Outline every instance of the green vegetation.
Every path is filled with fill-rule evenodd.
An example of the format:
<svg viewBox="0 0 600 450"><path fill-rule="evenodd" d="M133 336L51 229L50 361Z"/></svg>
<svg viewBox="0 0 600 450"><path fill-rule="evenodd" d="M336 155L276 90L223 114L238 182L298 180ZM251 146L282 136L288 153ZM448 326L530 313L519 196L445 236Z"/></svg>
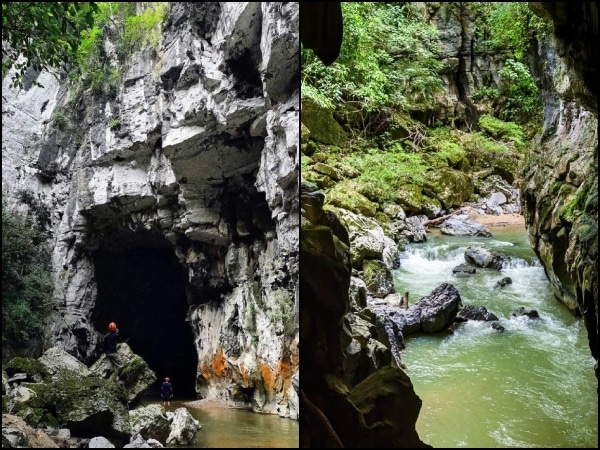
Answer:
<svg viewBox="0 0 600 450"><path fill-rule="evenodd" d="M42 338L45 324L49 315L52 296L52 284L50 274L50 254L44 233L34 228L30 221L26 220L15 211L9 210L3 203L2 212L2 336L3 348L7 348L7 355L3 350L3 359L14 352L18 353L26 348L27 341L33 338Z"/></svg>
<svg viewBox="0 0 600 450"><path fill-rule="evenodd" d="M112 130L118 129L120 127L121 123L121 117L119 114L111 119L109 126Z"/></svg>
<svg viewBox="0 0 600 450"><path fill-rule="evenodd" d="M325 66L307 48L301 51L302 77L303 123L310 131L310 140L302 144L302 177L327 190L327 201L370 216L378 214L386 202L398 203L410 212L435 210L437 203L446 207L462 198L465 202L472 199L475 178L484 174L499 174L511 182L517 177L528 151L528 140L540 125L541 103L539 92L525 59L535 37L548 31L547 25L531 13L526 3L455 2L439 4L343 3L344 39L340 56L333 65ZM439 23L459 27L458 22L472 19L474 40L470 50L479 55L488 55L500 69L495 74L480 70L469 85L461 77L460 59L443 55L439 32L429 21L434 14ZM332 132L334 119L341 126L334 136ZM450 83L450 92L444 92L442 79ZM449 39L456 37L449 31Z"/></svg>
<svg viewBox="0 0 600 450"><path fill-rule="evenodd" d="M365 134L374 134L385 131L386 120L397 110L419 103L433 104L433 94L440 90L441 84L437 72L441 67L438 54L440 45L436 28L426 24L407 6L392 4L368 2L342 4L344 19L344 40L339 58L333 65L325 67L314 55L311 50L302 49L302 97L311 99L320 106L330 108L336 107L350 125Z"/></svg>
<svg viewBox="0 0 600 450"><path fill-rule="evenodd" d="M534 36L547 35L551 30L550 24L537 16L530 10L527 2L485 2L477 4L485 16L485 26L489 31L489 43L494 50L500 52L510 52L517 61L524 62L530 45Z"/></svg>
<svg viewBox="0 0 600 450"><path fill-rule="evenodd" d="M506 143L511 143L520 149L524 149L525 145L523 141L524 137L524 133L522 127L513 122L506 122L489 115L482 115L479 119L479 126L482 133L494 139L502 141Z"/></svg>
<svg viewBox="0 0 600 450"><path fill-rule="evenodd" d="M542 105L538 88L529 70L526 65L518 61L511 59L507 59L504 66L499 72L500 78L499 87L485 86L475 91L472 97L473 101L477 102L490 101L497 113L498 117L504 120L517 122L521 124L526 124L538 121L540 117Z"/></svg>
<svg viewBox="0 0 600 450"><path fill-rule="evenodd" d="M54 122L59 129L63 131L65 124L66 126L66 119L64 113L61 108L54 113Z"/></svg>
<svg viewBox="0 0 600 450"><path fill-rule="evenodd" d="M512 60L507 60L504 67L499 72L501 78L500 93L497 103L498 114L501 119L508 120L512 120L523 124L537 119L542 107L539 92L534 80L529 70L523 63Z"/></svg>
<svg viewBox="0 0 600 450"><path fill-rule="evenodd" d="M51 376L43 364L36 359L28 357L16 357L11 359L5 364L3 365L3 369L11 376L17 373L25 373L29 375L29 377L35 380L50 382L51 380Z"/></svg>
<svg viewBox="0 0 600 450"><path fill-rule="evenodd" d="M382 151L372 148L362 149L354 152L344 160L348 164L361 172L357 179L359 186L358 191L369 199L381 201L393 200L396 192L400 190L406 184L422 184L424 180L424 175L427 168L423 155L405 151L400 144Z"/></svg>
<svg viewBox="0 0 600 450"><path fill-rule="evenodd" d="M496 167L513 172L517 170L525 147L522 127L515 123L505 122L484 114L480 119L480 132L470 133L443 127L432 129L423 129L418 146L411 143L405 144L388 142L379 148L370 145L371 140L355 139L350 147L320 146L321 150L309 157L303 154L302 163L302 172L304 177L319 184L320 180L313 170L315 163L322 162L339 169L339 172L354 180L353 189L375 203L398 202L400 191L408 192L413 187L423 187L430 176L428 171L449 168L464 171L474 171ZM350 195L346 189L346 196Z"/></svg>
<svg viewBox="0 0 600 450"><path fill-rule="evenodd" d="M151 47L156 48L160 42L162 36L160 28L165 16L167 2L156 2L147 8L139 15L132 15L126 18L122 40L122 43L126 48L129 53L144 48Z"/></svg>
<svg viewBox="0 0 600 450"><path fill-rule="evenodd" d="M90 88L93 94L115 94L122 76L122 66L129 55L138 50L149 47L157 49L161 36L161 26L166 13L168 3L160 2L149 3L139 15L136 12L136 3L124 2L99 2L95 19L95 25L81 34L82 39L76 57L77 64L70 72L70 78L81 82L80 86L81 90ZM104 45L107 38L114 44L114 48Z"/></svg>
<svg viewBox="0 0 600 450"><path fill-rule="evenodd" d="M499 118L509 121L515 121L521 124L538 121L541 110L541 103L538 90L533 78L527 66L527 56L534 40L549 35L551 28L550 23L533 14L526 2L480 2L471 4L476 16L476 34L481 40L480 47L488 48L501 55L506 55L504 66L499 72L500 78L500 86L484 86L472 97L476 101L486 99L491 100Z"/></svg>
<svg viewBox="0 0 600 450"><path fill-rule="evenodd" d="M4 78L12 68L16 69L16 73L12 77L11 87L23 87L23 77L30 66L37 71L53 67L57 69L66 69L73 60L80 43L80 38L83 32L93 26L94 20L94 13L97 9L97 4L93 2L2 2L2 24L3 58L2 69Z"/></svg>

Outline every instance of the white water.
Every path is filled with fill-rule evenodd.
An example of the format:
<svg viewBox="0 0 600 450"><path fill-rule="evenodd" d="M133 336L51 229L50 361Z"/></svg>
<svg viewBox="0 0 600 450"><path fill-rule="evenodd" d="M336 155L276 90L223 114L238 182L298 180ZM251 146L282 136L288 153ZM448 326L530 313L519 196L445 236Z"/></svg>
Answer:
<svg viewBox="0 0 600 450"><path fill-rule="evenodd" d="M598 447L598 409L596 380L584 325L554 298L543 270L530 247L524 230L497 229L492 239L428 235L428 243L412 245L401 257L401 267L394 273L397 292L410 292L411 304L445 281L457 287L464 305L484 306L499 317L499 322L506 330L502 333L491 328L490 323L470 321L461 326L454 334L408 336L403 356L416 392L424 403L416 426L421 439L435 447ZM491 248L511 258L510 263L504 270L478 269L474 275L454 275L451 269L464 262L464 250L470 245ZM520 306L539 311L540 319L510 316ZM513 283L499 290L495 282L506 276L511 277Z"/></svg>

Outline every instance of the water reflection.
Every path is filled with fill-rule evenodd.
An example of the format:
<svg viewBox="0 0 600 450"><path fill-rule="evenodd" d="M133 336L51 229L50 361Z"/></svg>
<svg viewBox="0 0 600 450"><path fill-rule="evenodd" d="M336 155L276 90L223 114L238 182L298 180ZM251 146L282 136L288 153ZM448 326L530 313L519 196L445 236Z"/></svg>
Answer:
<svg viewBox="0 0 600 450"><path fill-rule="evenodd" d="M195 445L188 446L188 448L299 448L299 422L294 420L282 418L275 415L254 413L250 411L217 407L199 408L191 408L186 406L191 415L200 422L202 428L198 433L198 439ZM179 402L173 402L171 407L172 411L183 405Z"/></svg>

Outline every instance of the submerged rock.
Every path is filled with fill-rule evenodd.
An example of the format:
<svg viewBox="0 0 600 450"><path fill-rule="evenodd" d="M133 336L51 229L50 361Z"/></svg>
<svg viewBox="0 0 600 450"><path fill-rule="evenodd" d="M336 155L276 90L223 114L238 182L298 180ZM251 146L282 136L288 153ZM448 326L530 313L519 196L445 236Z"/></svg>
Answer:
<svg viewBox="0 0 600 450"><path fill-rule="evenodd" d="M538 311L533 309L529 310L526 310L525 307L519 307L515 312L511 313L511 317L515 317L526 316L530 318L531 319L536 319L540 317Z"/></svg>
<svg viewBox="0 0 600 450"><path fill-rule="evenodd" d="M476 273L476 269L473 267L469 265L465 264L460 264L460 265L453 268L453 273L456 274L472 274Z"/></svg>
<svg viewBox="0 0 600 450"><path fill-rule="evenodd" d="M496 283L496 286L497 288L501 288L506 286L510 284L512 284L512 279L509 277L504 277Z"/></svg>
<svg viewBox="0 0 600 450"><path fill-rule="evenodd" d="M479 306L467 305L460 310L456 316L456 320L459 321L475 320L480 321L493 321L498 320L498 317L494 314L490 312L483 306Z"/></svg>

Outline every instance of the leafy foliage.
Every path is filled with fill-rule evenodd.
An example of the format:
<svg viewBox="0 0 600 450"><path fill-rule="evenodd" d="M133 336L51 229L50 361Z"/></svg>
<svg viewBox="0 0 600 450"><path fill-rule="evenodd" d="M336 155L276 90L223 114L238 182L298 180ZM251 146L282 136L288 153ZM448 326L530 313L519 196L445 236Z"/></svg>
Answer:
<svg viewBox="0 0 600 450"><path fill-rule="evenodd" d="M94 16L97 6L95 2L4 2L2 5L3 77L7 75L12 68L16 69L16 73L12 77L12 87L23 87L23 77L30 66L37 71L49 68L65 69L74 58L80 43L80 36L83 31L93 26Z"/></svg>
<svg viewBox="0 0 600 450"><path fill-rule="evenodd" d="M422 155L405 151L399 144L384 151L375 148L371 148L355 151L345 158L344 162L361 172L357 180L360 184L359 191L368 198L380 201L393 200L396 191L400 191L405 184L423 184L427 165Z"/></svg>
<svg viewBox="0 0 600 450"><path fill-rule="evenodd" d="M81 43L78 49L76 60L78 65L70 73L71 79L80 81L83 88L91 88L93 94L116 92L116 88L121 78L122 72L121 66L132 52L148 47L156 47L161 39L160 26L165 16L167 3L161 2L148 3L138 16L134 3L116 2L99 2L97 12L95 26L81 33ZM108 38L116 45L109 55L104 43Z"/></svg>
<svg viewBox="0 0 600 450"><path fill-rule="evenodd" d="M127 46L130 51L137 50L149 46L153 47L157 46L160 41L161 36L160 31L160 26L164 18L167 3L153 3L139 15L132 15L126 18L125 23L125 28L122 39L123 43Z"/></svg>
<svg viewBox="0 0 600 450"><path fill-rule="evenodd" d="M50 274L50 254L45 239L45 235L17 213L9 210L3 203L2 210L2 342L10 348L18 348L23 346L28 339L41 337L50 309L52 286Z"/></svg>
<svg viewBox="0 0 600 450"><path fill-rule="evenodd" d="M515 121L522 124L539 121L539 116L541 112L541 101L536 84L527 66L527 56L531 49L535 38L548 34L551 29L550 23L533 14L526 2L473 2L472 7L475 17L475 33L481 46L480 51L491 50L499 55L505 55L504 67L498 72L501 78L499 85L481 86L473 95L473 101L487 100L491 101L500 118L507 121Z"/></svg>
<svg viewBox="0 0 600 450"><path fill-rule="evenodd" d="M319 105L331 108L335 105L351 125L371 134L383 131L387 119L395 110L404 109L416 103L433 103L433 94L442 87L437 72L441 67L438 56L440 46L437 29L408 14L408 7L395 4L368 2L348 2L342 4L344 19L344 40L339 59L330 66L325 66L307 49L302 49L302 96L313 100Z"/></svg>
<svg viewBox="0 0 600 450"><path fill-rule="evenodd" d="M523 141L524 135L522 128L517 124L513 122L506 122L488 115L482 115L479 120L479 125L482 132L495 139L505 142L512 142L517 147L522 149L526 146Z"/></svg>
<svg viewBox="0 0 600 450"><path fill-rule="evenodd" d="M533 119L541 112L542 107L541 100L538 88L530 72L524 64L514 60L507 60L504 66L499 73L501 78L500 95L498 99L499 107L499 115L501 119L524 123Z"/></svg>
<svg viewBox="0 0 600 450"><path fill-rule="evenodd" d="M522 161L525 148L523 127L516 123L503 121L488 115L481 115L479 123L480 132L468 132L442 127L431 129L422 128L418 131L422 133L417 144L408 138L401 144L396 140L382 141L380 147L373 147L373 139L356 138L349 147L340 147L320 145L312 157L302 156L302 171L304 179L310 179L314 174L312 167L314 163L321 162L336 168L346 177L354 179L353 188L370 200L377 203L393 202L398 200L398 193L406 190L407 185L425 187L428 170L451 168L463 171L477 171L491 167L515 173ZM414 124L405 121L407 128L417 129Z"/></svg>
<svg viewBox="0 0 600 450"><path fill-rule="evenodd" d="M526 57L535 34L547 32L546 25L531 14L526 3L455 2L425 6L412 3L351 3L343 3L344 23L344 41L340 57L331 66L325 66L306 49L302 49L302 96L333 112L333 116L343 127L348 139L338 147L328 146L311 141L303 145L302 176L324 189L331 189L335 194L340 182L344 183L342 191L355 190L373 203L401 202L413 194L412 200L427 192L430 173L454 173L450 169L466 172L477 172L487 169L511 179L517 175L527 149L525 142L539 122L541 107L539 92L526 64ZM465 19L474 24L473 54L487 55L502 68L498 74L479 72L470 87L476 89L469 100L477 103L473 109L478 117L478 127L461 129L449 118L453 114L446 104L437 104L436 96L442 89L441 46L436 29L426 23L431 18L422 13L440 11L439 17L460 28ZM445 70L463 70L450 64ZM456 80L465 87L465 80Z"/></svg>
<svg viewBox="0 0 600 450"><path fill-rule="evenodd" d="M112 130L119 128L121 124L121 117L122 116L118 115L114 117L110 120L109 126Z"/></svg>
<svg viewBox="0 0 600 450"><path fill-rule="evenodd" d="M66 119L64 113L61 108L54 113L54 122L59 129L62 130L64 129L66 123Z"/></svg>
<svg viewBox="0 0 600 450"><path fill-rule="evenodd" d="M488 16L486 18L490 33L490 37L489 42L494 50L504 52L508 51L512 53L515 59L522 62L524 61L531 42L534 35L548 33L550 30L550 23L537 16L530 10L527 2L484 2L483 4L487 11Z"/></svg>

